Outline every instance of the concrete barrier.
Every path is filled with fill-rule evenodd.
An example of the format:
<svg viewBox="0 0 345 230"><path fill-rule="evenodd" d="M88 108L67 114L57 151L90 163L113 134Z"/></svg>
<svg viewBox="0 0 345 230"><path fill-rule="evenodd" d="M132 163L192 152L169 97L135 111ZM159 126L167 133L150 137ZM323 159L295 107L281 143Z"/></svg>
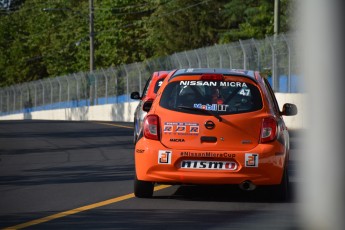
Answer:
<svg viewBox="0 0 345 230"><path fill-rule="evenodd" d="M21 120L25 119L42 120L79 120L102 121L116 121L133 122L134 112L139 102L130 102L132 103L108 104L104 105L88 106L73 108L67 108L50 110L30 112L1 116L0 120ZM304 108L305 108L304 104L306 103L306 94L292 94L276 93L276 96L281 110L284 103L293 103L297 105L298 109L298 115L289 117L284 117L285 123L289 129L306 129L306 120Z"/></svg>

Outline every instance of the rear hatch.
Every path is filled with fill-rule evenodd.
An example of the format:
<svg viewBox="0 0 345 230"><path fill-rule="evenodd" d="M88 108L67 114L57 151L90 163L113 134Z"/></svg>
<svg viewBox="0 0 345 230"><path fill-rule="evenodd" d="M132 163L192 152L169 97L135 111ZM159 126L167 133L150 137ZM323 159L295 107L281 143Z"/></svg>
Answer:
<svg viewBox="0 0 345 230"><path fill-rule="evenodd" d="M160 98L160 106L156 109L155 113L159 115L161 130L161 143L168 148L186 150L209 150L244 151L252 149L259 143L262 120L265 115L260 91L255 81L245 76L226 76L213 74L215 75L191 76L185 76L177 77L170 81L164 90Z"/></svg>

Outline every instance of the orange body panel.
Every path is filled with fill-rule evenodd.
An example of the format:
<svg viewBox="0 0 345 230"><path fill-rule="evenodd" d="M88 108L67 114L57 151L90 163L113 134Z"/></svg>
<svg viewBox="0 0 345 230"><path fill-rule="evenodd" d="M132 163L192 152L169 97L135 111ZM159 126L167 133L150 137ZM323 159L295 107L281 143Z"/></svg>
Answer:
<svg viewBox="0 0 345 230"><path fill-rule="evenodd" d="M167 148L158 141L143 138L138 141L135 150L135 157L136 173L139 180L176 184L239 184L244 181L249 180L258 185L268 185L279 184L281 181L286 154L283 145L277 142L272 142L268 144L264 144L258 145L254 148L246 151L228 151L224 150L220 151L212 150L200 150L186 149L172 150ZM181 160L192 161L233 162L237 164L236 170L198 169L189 169L181 168ZM246 167L245 154L258 154L258 167ZM168 156L161 151L170 152ZM247 159L247 163L252 159Z"/></svg>
<svg viewBox="0 0 345 230"><path fill-rule="evenodd" d="M201 96L193 100L192 108L171 109L167 106L169 102L162 106L160 101L165 89L170 84L178 84L178 90L171 92L176 94L188 88L190 84L204 84L196 74L191 77L188 74L174 77L172 72L164 81L148 114L158 117L158 140L147 138L142 134L135 146L135 166L137 179L141 181L174 184L240 184L245 181L250 181L256 185L279 185L282 181L283 175L288 162L289 136L283 120L277 107L267 89L264 81L257 72L249 76L235 75L219 81L224 85L234 84L233 88L237 87L237 84L243 83L247 86L241 88L250 91L252 95L256 89L255 95L261 98L260 106L245 112L230 112L231 105L220 104L221 108L216 104L209 104L201 101ZM276 122L277 131L275 137L271 140L262 142L263 122L267 117ZM229 113L219 113L220 115L213 115L210 110L218 112L225 106L229 109ZM203 111L194 111L201 106L210 113ZM242 96L240 91L236 91L234 95ZM245 95L247 91L243 91L242 95L249 97L249 93ZM214 124L212 128L206 127L210 123ZM194 89L195 93L205 93Z"/></svg>

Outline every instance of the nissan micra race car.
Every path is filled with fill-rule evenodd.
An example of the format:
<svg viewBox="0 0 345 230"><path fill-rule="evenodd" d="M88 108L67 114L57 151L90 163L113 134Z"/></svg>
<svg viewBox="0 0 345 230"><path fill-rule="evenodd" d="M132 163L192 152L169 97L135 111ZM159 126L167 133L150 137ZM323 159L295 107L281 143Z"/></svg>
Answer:
<svg viewBox="0 0 345 230"><path fill-rule="evenodd" d="M289 116L297 114L297 107L293 104L284 104L281 111L268 81L260 76L259 72L222 69L180 69L169 73L158 92L155 100L149 104L143 106L148 112L144 120L143 129L135 146L135 170L134 193L136 197L152 197L155 183L170 184L202 184L206 185L223 184L239 185L243 190L254 190L257 186L266 185L271 185L276 188L276 192L284 199L288 191L288 184L289 134L281 115Z"/></svg>
<svg viewBox="0 0 345 230"><path fill-rule="evenodd" d="M134 113L134 125L133 140L134 144L136 143L138 136L141 131L144 117L146 116L147 112L143 110L143 104L148 101L152 101L154 100L159 89L166 76L167 76L169 72L167 71L157 71L152 74L152 75L147 81L143 90L142 96L141 97L139 92L132 92L130 96L131 98L132 99L137 100L141 100L140 101Z"/></svg>

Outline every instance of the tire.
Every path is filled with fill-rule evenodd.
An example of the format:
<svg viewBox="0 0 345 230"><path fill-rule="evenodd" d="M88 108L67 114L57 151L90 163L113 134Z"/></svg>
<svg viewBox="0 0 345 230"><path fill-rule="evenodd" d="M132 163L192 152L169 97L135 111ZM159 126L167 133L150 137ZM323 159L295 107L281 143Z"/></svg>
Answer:
<svg viewBox="0 0 345 230"><path fill-rule="evenodd" d="M134 182L134 195L139 198L151 198L153 194L154 187L154 183L145 181L138 180L137 177L135 177Z"/></svg>
<svg viewBox="0 0 345 230"><path fill-rule="evenodd" d="M133 144L136 145L137 139L136 130L134 130L133 139Z"/></svg>
<svg viewBox="0 0 345 230"><path fill-rule="evenodd" d="M277 201L284 202L285 202L289 201L290 197L289 184L289 179L287 167L285 167L284 170L283 177L282 175L282 180L280 184L274 187L273 192L273 194Z"/></svg>
<svg viewBox="0 0 345 230"><path fill-rule="evenodd" d="M136 123L134 123L133 139L133 144L136 145L137 140L138 136L137 138L136 127Z"/></svg>

